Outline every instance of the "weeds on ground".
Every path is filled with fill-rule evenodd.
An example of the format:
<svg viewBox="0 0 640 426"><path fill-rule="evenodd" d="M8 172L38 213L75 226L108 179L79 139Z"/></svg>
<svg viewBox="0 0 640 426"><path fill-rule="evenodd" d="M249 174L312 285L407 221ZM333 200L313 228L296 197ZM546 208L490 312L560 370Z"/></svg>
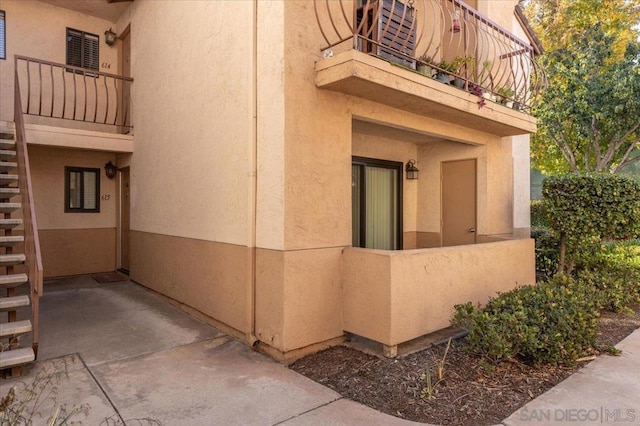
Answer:
<svg viewBox="0 0 640 426"><path fill-rule="evenodd" d="M57 404L58 387L62 379L69 379L68 371L69 361L65 358L45 364L30 383L19 382L10 388L4 396L0 396L0 426L30 426L34 424L42 424L43 417L42 411L46 409L46 405L53 404L52 413L47 419L45 425L50 426L69 426L83 423L77 418L87 418L91 409L89 404L74 405L69 408L66 404ZM149 418L123 420L117 413L104 419L99 426L119 426L132 425L161 426L162 422Z"/></svg>
<svg viewBox="0 0 640 426"><path fill-rule="evenodd" d="M451 337L447 343L443 357L435 366L435 374L436 378L435 382L431 372L431 366L427 365L424 372L421 376L421 380L425 380L426 384L421 391L421 397L430 400L435 398L437 393L436 387L444 380L445 366L446 359L451 343Z"/></svg>
<svg viewBox="0 0 640 426"><path fill-rule="evenodd" d="M46 426L60 426L78 424L72 419L81 416L87 417L90 410L89 404L75 405L68 408L66 404L58 405L56 400L60 381L64 378L68 378L68 360L63 359L58 362L47 363L36 375L30 383L20 382L10 388L6 394L0 398L0 425L12 426L33 425L34 421L42 417L41 411L45 404L53 404L53 411L46 421Z"/></svg>

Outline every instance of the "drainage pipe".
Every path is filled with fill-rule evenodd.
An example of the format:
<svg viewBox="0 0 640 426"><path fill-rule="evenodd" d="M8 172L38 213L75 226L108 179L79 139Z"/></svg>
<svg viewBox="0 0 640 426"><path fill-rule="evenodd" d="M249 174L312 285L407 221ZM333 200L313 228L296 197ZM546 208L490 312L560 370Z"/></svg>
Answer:
<svg viewBox="0 0 640 426"><path fill-rule="evenodd" d="M257 178L258 132L257 128L258 124L257 87L257 72L258 14L258 1L254 0L252 14L252 61L251 102L252 113L251 128L252 132L251 139L251 144L249 156L250 168L250 181L249 198L250 212L249 235L249 281L249 313L248 317L250 328L247 338L249 345L254 346L258 345L258 340L255 334L256 330L256 283L257 279L256 262L257 222Z"/></svg>

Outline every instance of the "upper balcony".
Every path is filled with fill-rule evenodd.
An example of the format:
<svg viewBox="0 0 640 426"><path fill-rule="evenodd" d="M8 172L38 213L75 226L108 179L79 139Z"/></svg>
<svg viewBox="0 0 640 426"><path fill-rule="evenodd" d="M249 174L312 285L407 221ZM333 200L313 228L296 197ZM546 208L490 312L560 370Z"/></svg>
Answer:
<svg viewBox="0 0 640 426"><path fill-rule="evenodd" d="M318 25L326 44L323 49L325 59L316 63L316 86L360 97L418 114L424 115L502 136L508 136L536 132L536 121L530 114L531 102L545 83L544 72L535 59L534 47L459 0L313 0Z"/></svg>
<svg viewBox="0 0 640 426"><path fill-rule="evenodd" d="M43 60L15 55L15 96L21 99L22 113L32 118L25 124L27 141L33 144L106 151L125 153L133 151L133 142L130 97L132 78Z"/></svg>

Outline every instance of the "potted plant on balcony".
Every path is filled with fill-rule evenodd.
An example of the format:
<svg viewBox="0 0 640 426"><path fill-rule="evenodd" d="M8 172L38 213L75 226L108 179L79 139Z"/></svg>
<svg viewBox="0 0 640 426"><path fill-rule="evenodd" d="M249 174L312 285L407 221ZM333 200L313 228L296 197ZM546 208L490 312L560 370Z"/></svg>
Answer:
<svg viewBox="0 0 640 426"><path fill-rule="evenodd" d="M510 98L514 96L515 92L510 88L509 88L505 86L498 88L496 92L498 103L499 103L506 106L511 107L513 102Z"/></svg>
<svg viewBox="0 0 640 426"><path fill-rule="evenodd" d="M451 73L455 72L455 64L446 60L442 60L438 65L438 68L436 76L437 80L447 84L450 84L452 77Z"/></svg>
<svg viewBox="0 0 640 426"><path fill-rule="evenodd" d="M465 79L461 77L463 69L469 72L469 74L473 74L473 70L475 62L474 56L456 56L452 62L453 71L456 75L453 83L456 87L460 88L464 88L465 83Z"/></svg>
<svg viewBox="0 0 640 426"><path fill-rule="evenodd" d="M434 72L433 63L432 57L428 55L423 55L418 58L417 69L419 73L429 77L433 77Z"/></svg>

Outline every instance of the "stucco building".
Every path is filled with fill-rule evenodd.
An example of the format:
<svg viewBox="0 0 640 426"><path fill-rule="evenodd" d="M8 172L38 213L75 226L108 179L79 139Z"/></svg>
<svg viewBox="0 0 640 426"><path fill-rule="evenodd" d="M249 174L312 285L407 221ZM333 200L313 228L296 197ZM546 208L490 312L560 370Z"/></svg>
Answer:
<svg viewBox="0 0 640 426"><path fill-rule="evenodd" d="M0 61L1 127L26 141L44 278L126 269L131 279L210 317L219 327L283 361L343 340L349 332L380 344L392 356L399 345L448 326L454 304L470 300L482 302L495 293L535 281L534 247L529 235L529 135L537 128L527 106L543 81L535 60L536 48L513 0L374 0L204 1L0 0L3 50ZM23 115L15 110L18 93Z"/></svg>

